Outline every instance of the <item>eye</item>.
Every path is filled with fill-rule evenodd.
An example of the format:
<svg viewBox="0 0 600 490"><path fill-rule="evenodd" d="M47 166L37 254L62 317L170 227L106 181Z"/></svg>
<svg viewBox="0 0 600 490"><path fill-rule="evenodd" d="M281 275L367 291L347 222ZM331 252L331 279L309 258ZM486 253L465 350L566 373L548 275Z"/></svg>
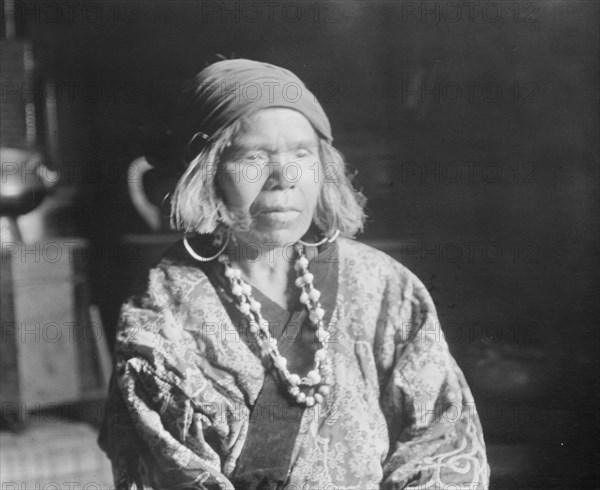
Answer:
<svg viewBox="0 0 600 490"><path fill-rule="evenodd" d="M252 163L258 163L262 162L266 160L266 155L265 155L261 152L251 152L243 157L243 161L245 162Z"/></svg>
<svg viewBox="0 0 600 490"><path fill-rule="evenodd" d="M311 153L306 149L300 149L296 151L296 155L294 155L298 158L303 158L308 157Z"/></svg>

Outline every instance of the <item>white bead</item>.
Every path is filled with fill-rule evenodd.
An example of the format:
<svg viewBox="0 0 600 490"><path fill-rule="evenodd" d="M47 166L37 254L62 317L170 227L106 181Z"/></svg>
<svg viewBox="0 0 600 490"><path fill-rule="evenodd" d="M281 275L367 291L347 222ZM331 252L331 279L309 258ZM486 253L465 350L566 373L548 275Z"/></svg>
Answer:
<svg viewBox="0 0 600 490"><path fill-rule="evenodd" d="M331 388L327 385L323 385L318 388L319 393L325 396L329 394L331 390Z"/></svg>
<svg viewBox="0 0 600 490"><path fill-rule="evenodd" d="M309 296L312 301L318 301L321 295L321 294L319 290L313 288L309 293Z"/></svg>
<svg viewBox="0 0 600 490"><path fill-rule="evenodd" d="M225 269L225 275L227 278L231 278L233 277L235 273L233 269L231 267L227 266Z"/></svg>
<svg viewBox="0 0 600 490"><path fill-rule="evenodd" d="M291 395L295 397L296 396L300 393L300 388L299 390L298 386L293 386L288 389L290 390L288 390Z"/></svg>
<svg viewBox="0 0 600 490"><path fill-rule="evenodd" d="M247 315L250 313L250 305L247 303L241 303L243 304L239 305L239 310L240 310L242 314Z"/></svg>
<svg viewBox="0 0 600 490"><path fill-rule="evenodd" d="M319 361L323 361L327 356L327 352L326 350L321 348L315 352L315 360Z"/></svg>
<svg viewBox="0 0 600 490"><path fill-rule="evenodd" d="M300 287L304 286L304 279L301 277L297 277L295 282L293 283L297 286L295 287L302 288Z"/></svg>
<svg viewBox="0 0 600 490"><path fill-rule="evenodd" d="M296 399L298 403L304 403L306 399L306 395L303 393L301 392L296 395Z"/></svg>
<svg viewBox="0 0 600 490"><path fill-rule="evenodd" d="M325 343L328 339L330 335L327 331L321 328L317 330L316 334L318 339L321 343Z"/></svg>
<svg viewBox="0 0 600 490"><path fill-rule="evenodd" d="M311 407L315 405L315 400L313 396L307 396L305 402L305 403L307 407Z"/></svg>
<svg viewBox="0 0 600 490"><path fill-rule="evenodd" d="M302 304L306 304L309 300L309 295L304 291L303 291L300 296L299 300Z"/></svg>
<svg viewBox="0 0 600 490"><path fill-rule="evenodd" d="M278 369L282 369L286 367L287 365L287 359L283 357L280 356L274 360L274 364Z"/></svg>
<svg viewBox="0 0 600 490"><path fill-rule="evenodd" d="M253 321L251 321L249 325L249 328L252 333L255 333L259 331L259 326L257 322Z"/></svg>
<svg viewBox="0 0 600 490"><path fill-rule="evenodd" d="M315 393L313 396L316 403L322 403L324 400L323 395L319 393Z"/></svg>
<svg viewBox="0 0 600 490"><path fill-rule="evenodd" d="M311 311L309 316L311 321L314 323L318 323L324 316L325 311L321 308L315 308L317 309Z"/></svg>
<svg viewBox="0 0 600 490"><path fill-rule="evenodd" d="M302 276L302 277L307 284L312 282L314 278L314 276L312 273L308 272L307 273Z"/></svg>
<svg viewBox="0 0 600 490"><path fill-rule="evenodd" d="M298 385L300 382L300 376L296 374L290 374L288 377L288 382L293 385Z"/></svg>
<svg viewBox="0 0 600 490"><path fill-rule="evenodd" d="M295 270L304 269L307 267L308 267L309 263L308 259L304 256L300 256L296 262L297 269Z"/></svg>
<svg viewBox="0 0 600 490"><path fill-rule="evenodd" d="M317 384L321 381L321 377L318 372L317 372L313 370L307 374L307 378L311 381L313 385L316 384Z"/></svg>
<svg viewBox="0 0 600 490"><path fill-rule="evenodd" d="M252 289L250 285L246 283L243 283L242 286L242 290L243 294L248 295L250 295L252 291Z"/></svg>
<svg viewBox="0 0 600 490"><path fill-rule="evenodd" d="M250 308L252 311L257 313L260 312L261 308L261 306L260 302L257 301L253 299L253 300L250 301Z"/></svg>
<svg viewBox="0 0 600 490"><path fill-rule="evenodd" d="M239 284L235 284L232 288L232 294L236 296L240 296L242 293L242 288Z"/></svg>

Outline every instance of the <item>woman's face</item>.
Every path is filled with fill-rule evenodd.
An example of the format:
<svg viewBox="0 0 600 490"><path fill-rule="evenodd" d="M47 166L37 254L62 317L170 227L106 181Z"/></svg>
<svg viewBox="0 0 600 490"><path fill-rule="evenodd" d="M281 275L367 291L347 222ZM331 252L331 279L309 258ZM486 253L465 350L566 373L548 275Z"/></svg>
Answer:
<svg viewBox="0 0 600 490"><path fill-rule="evenodd" d="M269 108L258 111L244 120L241 131L235 137L231 147L223 155L218 178L223 199L230 213L237 218L232 230L239 242L246 244L253 243L257 245L278 246L294 243L304 235L310 226L321 188L320 176L319 139L310 122L299 111L283 108Z"/></svg>

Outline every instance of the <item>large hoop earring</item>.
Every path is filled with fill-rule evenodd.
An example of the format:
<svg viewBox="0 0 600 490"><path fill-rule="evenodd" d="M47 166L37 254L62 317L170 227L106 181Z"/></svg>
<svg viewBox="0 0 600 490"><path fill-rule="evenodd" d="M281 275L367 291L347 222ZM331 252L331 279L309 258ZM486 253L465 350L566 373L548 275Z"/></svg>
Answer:
<svg viewBox="0 0 600 490"><path fill-rule="evenodd" d="M187 144L184 149L184 158L188 164L201 153L206 146L209 139L208 135L202 132L197 132L192 136Z"/></svg>
<svg viewBox="0 0 600 490"><path fill-rule="evenodd" d="M214 255L210 257L204 257L196 253L191 246L186 235L184 235L183 240L184 247L191 257L200 262L207 262L215 259L219 257L225 250L230 242L231 234L227 233L225 242L219 251Z"/></svg>
<svg viewBox="0 0 600 490"><path fill-rule="evenodd" d="M298 240L298 244L299 243L304 246L309 247L318 247L324 244L329 242L330 243L335 241L338 237L340 233L340 229L337 229L335 233L330 237L324 237L323 239L318 242L314 243L308 243L301 240Z"/></svg>

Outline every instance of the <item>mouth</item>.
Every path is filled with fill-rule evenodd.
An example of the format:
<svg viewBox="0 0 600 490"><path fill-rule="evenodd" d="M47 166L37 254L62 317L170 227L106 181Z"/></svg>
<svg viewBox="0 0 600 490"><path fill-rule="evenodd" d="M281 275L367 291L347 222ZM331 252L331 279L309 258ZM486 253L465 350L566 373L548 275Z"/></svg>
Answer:
<svg viewBox="0 0 600 490"><path fill-rule="evenodd" d="M301 212L297 208L285 206L272 206L274 207L263 208L257 213L257 217L260 219L275 223L283 223L295 220Z"/></svg>
<svg viewBox="0 0 600 490"><path fill-rule="evenodd" d="M265 208L264 208L260 210L258 214L284 213L297 213L301 211L297 209L298 208L287 206L273 206Z"/></svg>

